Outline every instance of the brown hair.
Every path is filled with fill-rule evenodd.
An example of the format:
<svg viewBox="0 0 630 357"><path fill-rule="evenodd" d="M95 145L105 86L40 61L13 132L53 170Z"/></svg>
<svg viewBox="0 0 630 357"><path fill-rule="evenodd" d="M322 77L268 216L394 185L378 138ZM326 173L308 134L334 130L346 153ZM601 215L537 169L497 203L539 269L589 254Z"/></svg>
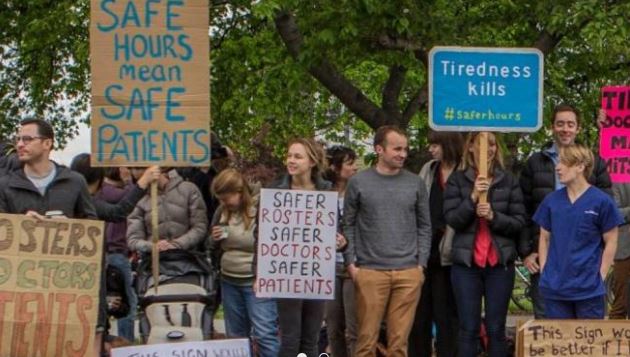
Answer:
<svg viewBox="0 0 630 357"><path fill-rule="evenodd" d="M384 147L386 146L386 137L388 133L394 132L398 134L407 138L407 135L405 131L398 127L393 125L385 125L387 126L382 126L377 129L375 133L373 144L374 148L378 145Z"/></svg>
<svg viewBox="0 0 630 357"><path fill-rule="evenodd" d="M556 115L561 112L571 112L575 114L576 118L577 127L579 128L580 126L580 114L578 110L573 106L568 104L563 103L563 104L556 105L553 109L552 116L552 125L556 124L555 123Z"/></svg>
<svg viewBox="0 0 630 357"><path fill-rule="evenodd" d="M575 165L583 164L585 168L583 174L586 180L591 176L594 166L594 156L591 150L585 146L578 144L574 144L564 147L560 148L559 159L562 163L570 167L577 166Z"/></svg>
<svg viewBox="0 0 630 357"><path fill-rule="evenodd" d="M325 157L325 152L323 146L314 140L305 138L295 138L290 141L287 147L288 148L295 144L299 144L303 146L309 158L315 165L311 170L311 178L314 184L321 178L327 167Z"/></svg>
<svg viewBox="0 0 630 357"><path fill-rule="evenodd" d="M250 216L251 209L254 205L252 193L248 184L242 174L235 169L229 168L224 170L213 179L211 187L211 191L214 196L218 196L224 194L237 193L241 194L241 203L238 212L242 217L245 227L249 228L254 221L254 217ZM227 216L227 220L229 221L233 212L224 209L224 212Z"/></svg>
<svg viewBox="0 0 630 357"><path fill-rule="evenodd" d="M461 163L461 168L465 170L470 167L471 168L476 168L473 153L469 150L474 147L476 140L480 133L481 132L472 132L468 134L464 145ZM498 133L488 132L488 134L494 135L496 142L497 149L491 166L495 167L504 168L503 158L502 155L501 148L499 144L500 136L499 138Z"/></svg>
<svg viewBox="0 0 630 357"><path fill-rule="evenodd" d="M440 132L429 130L427 138L429 144L436 144L441 146L443 155L443 162L457 166L459 164L462 157L464 142L463 136L458 132Z"/></svg>

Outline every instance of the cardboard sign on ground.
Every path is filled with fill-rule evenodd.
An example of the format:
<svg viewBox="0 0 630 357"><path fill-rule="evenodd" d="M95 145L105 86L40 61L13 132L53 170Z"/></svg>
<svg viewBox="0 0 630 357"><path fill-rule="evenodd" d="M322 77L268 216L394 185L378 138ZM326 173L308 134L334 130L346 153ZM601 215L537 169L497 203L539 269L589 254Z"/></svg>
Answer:
<svg viewBox="0 0 630 357"><path fill-rule="evenodd" d="M25 357L41 356L45 357L88 356L92 354L98 313L103 239L103 222L86 220L49 219L38 221L19 215L0 214L0 356Z"/></svg>
<svg viewBox="0 0 630 357"><path fill-rule="evenodd" d="M549 356L630 356L630 325L627 320L532 320L519 324L517 338L517 357Z"/></svg>

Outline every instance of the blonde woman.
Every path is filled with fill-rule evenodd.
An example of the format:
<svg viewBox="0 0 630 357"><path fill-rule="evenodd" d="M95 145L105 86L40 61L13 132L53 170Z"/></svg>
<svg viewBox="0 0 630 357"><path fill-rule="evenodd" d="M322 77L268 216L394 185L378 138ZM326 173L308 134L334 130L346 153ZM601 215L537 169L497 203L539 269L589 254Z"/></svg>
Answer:
<svg viewBox="0 0 630 357"><path fill-rule="evenodd" d="M281 335L281 342L280 357L294 357L303 352L308 356L318 356L318 338L324 316L325 300L297 299L278 299L278 311ZM287 173L271 185L271 188L286 189L324 191L332 190L332 184L328 181L323 180L321 175L325 168L325 157L323 148L317 143L311 139L298 138L289 142L286 163ZM345 239L338 233L337 240L337 248L345 246Z"/></svg>
<svg viewBox="0 0 630 357"><path fill-rule="evenodd" d="M459 318L458 357L477 357L477 347L481 318L481 306L485 307L485 323L489 340L488 353L489 357L503 357L507 355L507 348L505 340L505 325L509 302L514 282L514 261L517 256L516 246L519 233L525 222L525 209L517 178L504 170L501 150L494 133L488 133L488 177L482 176L478 173L480 158L480 133L470 133L465 143L462 161L462 169L451 174L444 195L444 211L447 224L456 231L453 239L451 277ZM486 192L488 198L486 203L480 202L479 197Z"/></svg>

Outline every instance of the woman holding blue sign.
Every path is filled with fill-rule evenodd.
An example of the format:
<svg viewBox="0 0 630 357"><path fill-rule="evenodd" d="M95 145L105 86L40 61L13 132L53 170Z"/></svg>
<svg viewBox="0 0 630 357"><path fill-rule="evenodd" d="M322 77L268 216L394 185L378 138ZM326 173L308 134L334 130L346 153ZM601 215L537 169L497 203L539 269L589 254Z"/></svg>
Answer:
<svg viewBox="0 0 630 357"><path fill-rule="evenodd" d="M444 211L446 223L455 230L452 246L452 259L451 278L457 306L459 321L458 357L477 357L482 303L485 309L485 323L489 340L488 353L489 357L503 357L507 355L507 347L505 339L505 326L509 302L514 282L514 261L517 256L516 241L525 222L525 209L522 195L517 179L504 169L501 150L493 133L487 133L488 141L487 159L488 173L487 178L479 174L481 133L471 133L466 140L461 164L462 170L451 173L444 195ZM487 194L487 202L481 197Z"/></svg>

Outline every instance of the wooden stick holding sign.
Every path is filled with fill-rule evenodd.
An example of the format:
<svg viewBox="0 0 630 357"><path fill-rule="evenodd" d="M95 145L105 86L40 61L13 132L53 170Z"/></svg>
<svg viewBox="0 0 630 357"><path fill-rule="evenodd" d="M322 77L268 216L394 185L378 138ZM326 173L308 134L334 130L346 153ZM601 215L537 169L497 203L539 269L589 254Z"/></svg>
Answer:
<svg viewBox="0 0 630 357"><path fill-rule="evenodd" d="M479 155L478 172L478 176L488 179L488 132L479 132ZM484 191L479 193L479 203L487 203L487 197L488 191Z"/></svg>
<svg viewBox="0 0 630 357"><path fill-rule="evenodd" d="M152 273L154 281L155 294L158 295L159 275L159 251L158 247L159 237L159 226L158 203L158 181L151 182L151 215L152 237Z"/></svg>

